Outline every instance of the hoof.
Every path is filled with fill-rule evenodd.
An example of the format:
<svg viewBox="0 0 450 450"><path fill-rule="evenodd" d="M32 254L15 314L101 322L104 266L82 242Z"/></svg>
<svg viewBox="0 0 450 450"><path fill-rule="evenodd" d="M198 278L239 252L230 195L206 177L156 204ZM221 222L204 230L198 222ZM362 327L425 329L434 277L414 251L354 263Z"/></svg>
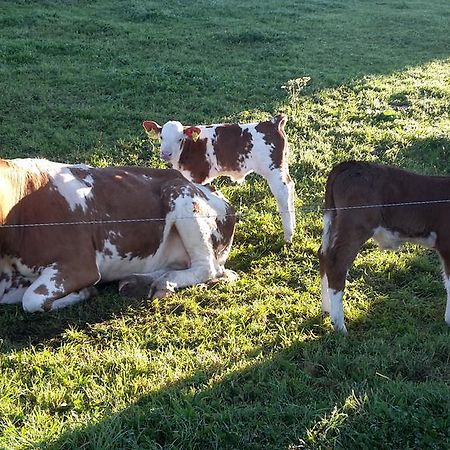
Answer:
<svg viewBox="0 0 450 450"><path fill-rule="evenodd" d="M86 288L86 299L88 299L96 297L98 294L99 293L97 288L93 286Z"/></svg>
<svg viewBox="0 0 450 450"><path fill-rule="evenodd" d="M121 281L119 285L119 294L124 297L129 298L146 298L150 288L149 284L144 282L137 277L133 276Z"/></svg>
<svg viewBox="0 0 450 450"><path fill-rule="evenodd" d="M156 290L155 288L148 296L148 298L153 299L158 298L156 299L165 298L171 296L173 293L174 292L168 289L160 289Z"/></svg>
<svg viewBox="0 0 450 450"><path fill-rule="evenodd" d="M338 332L344 335L347 335L348 333L348 332L345 325L343 323L341 326L335 325L333 322L333 327L335 332Z"/></svg>

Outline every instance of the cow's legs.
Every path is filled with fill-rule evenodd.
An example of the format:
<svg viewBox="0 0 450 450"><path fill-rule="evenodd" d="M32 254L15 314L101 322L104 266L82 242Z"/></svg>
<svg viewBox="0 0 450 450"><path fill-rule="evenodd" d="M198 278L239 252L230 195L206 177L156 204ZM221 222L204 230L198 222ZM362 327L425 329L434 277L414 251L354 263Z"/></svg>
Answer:
<svg viewBox="0 0 450 450"><path fill-rule="evenodd" d="M322 311L329 314L331 313L331 303L328 291L329 288L324 259L322 256L323 253L328 250L331 242L331 228L333 220L333 215L329 212L325 212L323 220L323 228L322 243L320 248L318 252L320 267L321 287L321 291Z"/></svg>
<svg viewBox="0 0 450 450"><path fill-rule="evenodd" d="M287 170L277 169L273 169L272 171L261 175L266 178L272 193L277 201L277 205L282 221L284 233L284 240L287 242L291 242L294 234L296 222L295 217L295 206L294 202L295 198L295 186Z"/></svg>
<svg viewBox="0 0 450 450"><path fill-rule="evenodd" d="M330 229L324 229L324 236L321 249L319 251L320 268L322 280L322 304L324 311L328 311L335 331L347 333L344 321L343 298L346 280L347 272L361 247L371 236L371 232L355 225L347 213L343 219L338 217L329 223ZM333 236L332 242L326 237Z"/></svg>
<svg viewBox="0 0 450 450"><path fill-rule="evenodd" d="M29 287L19 287L15 288L11 288L9 289L5 292L0 300L0 304L14 304L21 303L23 299L24 294L28 288Z"/></svg>
<svg viewBox="0 0 450 450"><path fill-rule="evenodd" d="M438 249L439 254L441 258L443 266L443 277L447 295L447 300L445 314L445 321L450 327L450 249L448 250Z"/></svg>
<svg viewBox="0 0 450 450"><path fill-rule="evenodd" d="M329 288L324 259L322 256L322 246L318 252L320 268L321 286L321 292L322 312L330 314L331 312L331 304L329 295L328 290Z"/></svg>
<svg viewBox="0 0 450 450"><path fill-rule="evenodd" d="M168 267L164 269L160 270L149 273L139 274L134 274L127 277L119 282L119 294L125 297L129 297L140 298L148 296L151 288L152 283L170 270Z"/></svg>
<svg viewBox="0 0 450 450"><path fill-rule="evenodd" d="M199 218L193 217L193 220L184 220L184 216L179 222L175 221L175 226L187 253L190 259L190 268L179 270L170 270L153 282L151 295L154 297L164 297L169 295L176 289L203 283L215 278L218 278L224 275L225 269L217 261L212 247L211 238L211 231L209 219Z"/></svg>
<svg viewBox="0 0 450 450"><path fill-rule="evenodd" d="M24 310L28 312L49 311L62 308L90 298L95 290L91 287L99 280L99 275L96 266L90 265L91 271L87 263L83 270L77 269L65 269L58 268L56 264L44 269L41 274L31 285L24 294L22 302Z"/></svg>

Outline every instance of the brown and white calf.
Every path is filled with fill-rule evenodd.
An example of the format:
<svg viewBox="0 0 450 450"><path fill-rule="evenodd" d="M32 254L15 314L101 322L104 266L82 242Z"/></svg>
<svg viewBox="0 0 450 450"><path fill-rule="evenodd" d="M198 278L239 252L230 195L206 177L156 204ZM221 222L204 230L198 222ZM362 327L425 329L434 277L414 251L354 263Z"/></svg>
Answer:
<svg viewBox="0 0 450 450"><path fill-rule="evenodd" d="M255 172L266 179L276 200L283 225L285 241L291 242L295 228L295 214L294 205L295 187L288 170L288 146L284 129L287 118L284 114L280 114L267 121L245 124L233 124L185 126L176 121L170 121L161 126L152 121L144 121L143 126L146 132L160 137L161 143L160 153L161 158L171 163L172 167L178 170L187 178L197 183L207 183L219 176L227 176L236 181L243 181L247 174Z"/></svg>
<svg viewBox="0 0 450 450"><path fill-rule="evenodd" d="M333 169L330 173L326 185L325 206L324 223L322 244L319 253L322 288L322 307L325 312L329 313L335 330L346 333L342 300L345 286L347 272L361 247L369 238L373 238L382 249L396 249L404 242L417 243L436 250L442 260L447 298L445 321L450 326L450 202L444 201L450 199L450 177L436 177L419 175L399 168L363 162L344 162ZM399 203L413 203L405 206L376 206L379 205L393 205ZM358 208L367 205L376 205L369 208Z"/></svg>
<svg viewBox="0 0 450 450"><path fill-rule="evenodd" d="M38 159L17 159L13 160L0 160L0 303L22 303L24 309L29 312L54 310L85 300L93 294L93 285L105 281L123 280L120 287L126 292L136 291L137 285L148 287L146 292L158 297L166 296L176 289L227 276L224 264L231 246L235 221L233 209L220 194L200 185L195 185L184 178L178 171L132 167L93 168L85 165L65 165Z"/></svg>

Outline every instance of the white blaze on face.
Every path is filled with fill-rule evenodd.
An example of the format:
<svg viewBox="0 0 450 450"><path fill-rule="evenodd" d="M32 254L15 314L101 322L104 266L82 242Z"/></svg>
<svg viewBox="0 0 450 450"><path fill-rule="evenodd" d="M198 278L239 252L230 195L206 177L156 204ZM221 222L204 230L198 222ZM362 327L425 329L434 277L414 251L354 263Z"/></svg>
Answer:
<svg viewBox="0 0 450 450"><path fill-rule="evenodd" d="M162 159L173 163L178 162L181 146L182 140L184 139L183 126L180 122L174 121L170 121L163 125L160 136L161 142L160 154Z"/></svg>
<svg viewBox="0 0 450 450"><path fill-rule="evenodd" d="M348 332L344 323L344 318L343 301L342 303L343 295L343 291L339 291L332 289L328 289L328 293L330 300L330 305L331 309L330 316L334 329L345 334Z"/></svg>

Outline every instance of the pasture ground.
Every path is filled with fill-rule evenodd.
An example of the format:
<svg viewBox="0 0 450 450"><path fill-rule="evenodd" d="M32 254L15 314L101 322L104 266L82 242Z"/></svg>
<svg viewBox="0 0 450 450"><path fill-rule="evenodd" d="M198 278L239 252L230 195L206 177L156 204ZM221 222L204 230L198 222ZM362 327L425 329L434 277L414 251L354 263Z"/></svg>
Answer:
<svg viewBox="0 0 450 450"><path fill-rule="evenodd" d="M220 180L216 184L242 213L228 267L238 272L241 279L229 285L186 289L166 300L122 300L115 285L101 287L99 297L85 304L47 315L28 315L18 306L0 307L0 449L316 449L329 448L442 449L450 447L450 331L443 321L445 298L439 261L432 252L410 245L395 253L380 253L372 243L367 244L350 271L345 307L349 336L333 335L329 320L321 317L317 253L321 235L320 207L327 173L337 162L354 158L393 164L428 174L450 175L450 10L447 0L410 1L326 0L247 1L227 0L176 1L102 0L91 1L47 0L38 2L4 0L0 2L0 146L3 157L39 157L98 165L135 164L163 166L139 127L144 118L162 122L174 118L188 124L265 118L281 110L289 115L287 130L291 145L291 171L297 187L298 227L293 246L283 246L281 226L273 200L264 181L252 175L243 186ZM304 87L293 79L312 78Z"/></svg>

